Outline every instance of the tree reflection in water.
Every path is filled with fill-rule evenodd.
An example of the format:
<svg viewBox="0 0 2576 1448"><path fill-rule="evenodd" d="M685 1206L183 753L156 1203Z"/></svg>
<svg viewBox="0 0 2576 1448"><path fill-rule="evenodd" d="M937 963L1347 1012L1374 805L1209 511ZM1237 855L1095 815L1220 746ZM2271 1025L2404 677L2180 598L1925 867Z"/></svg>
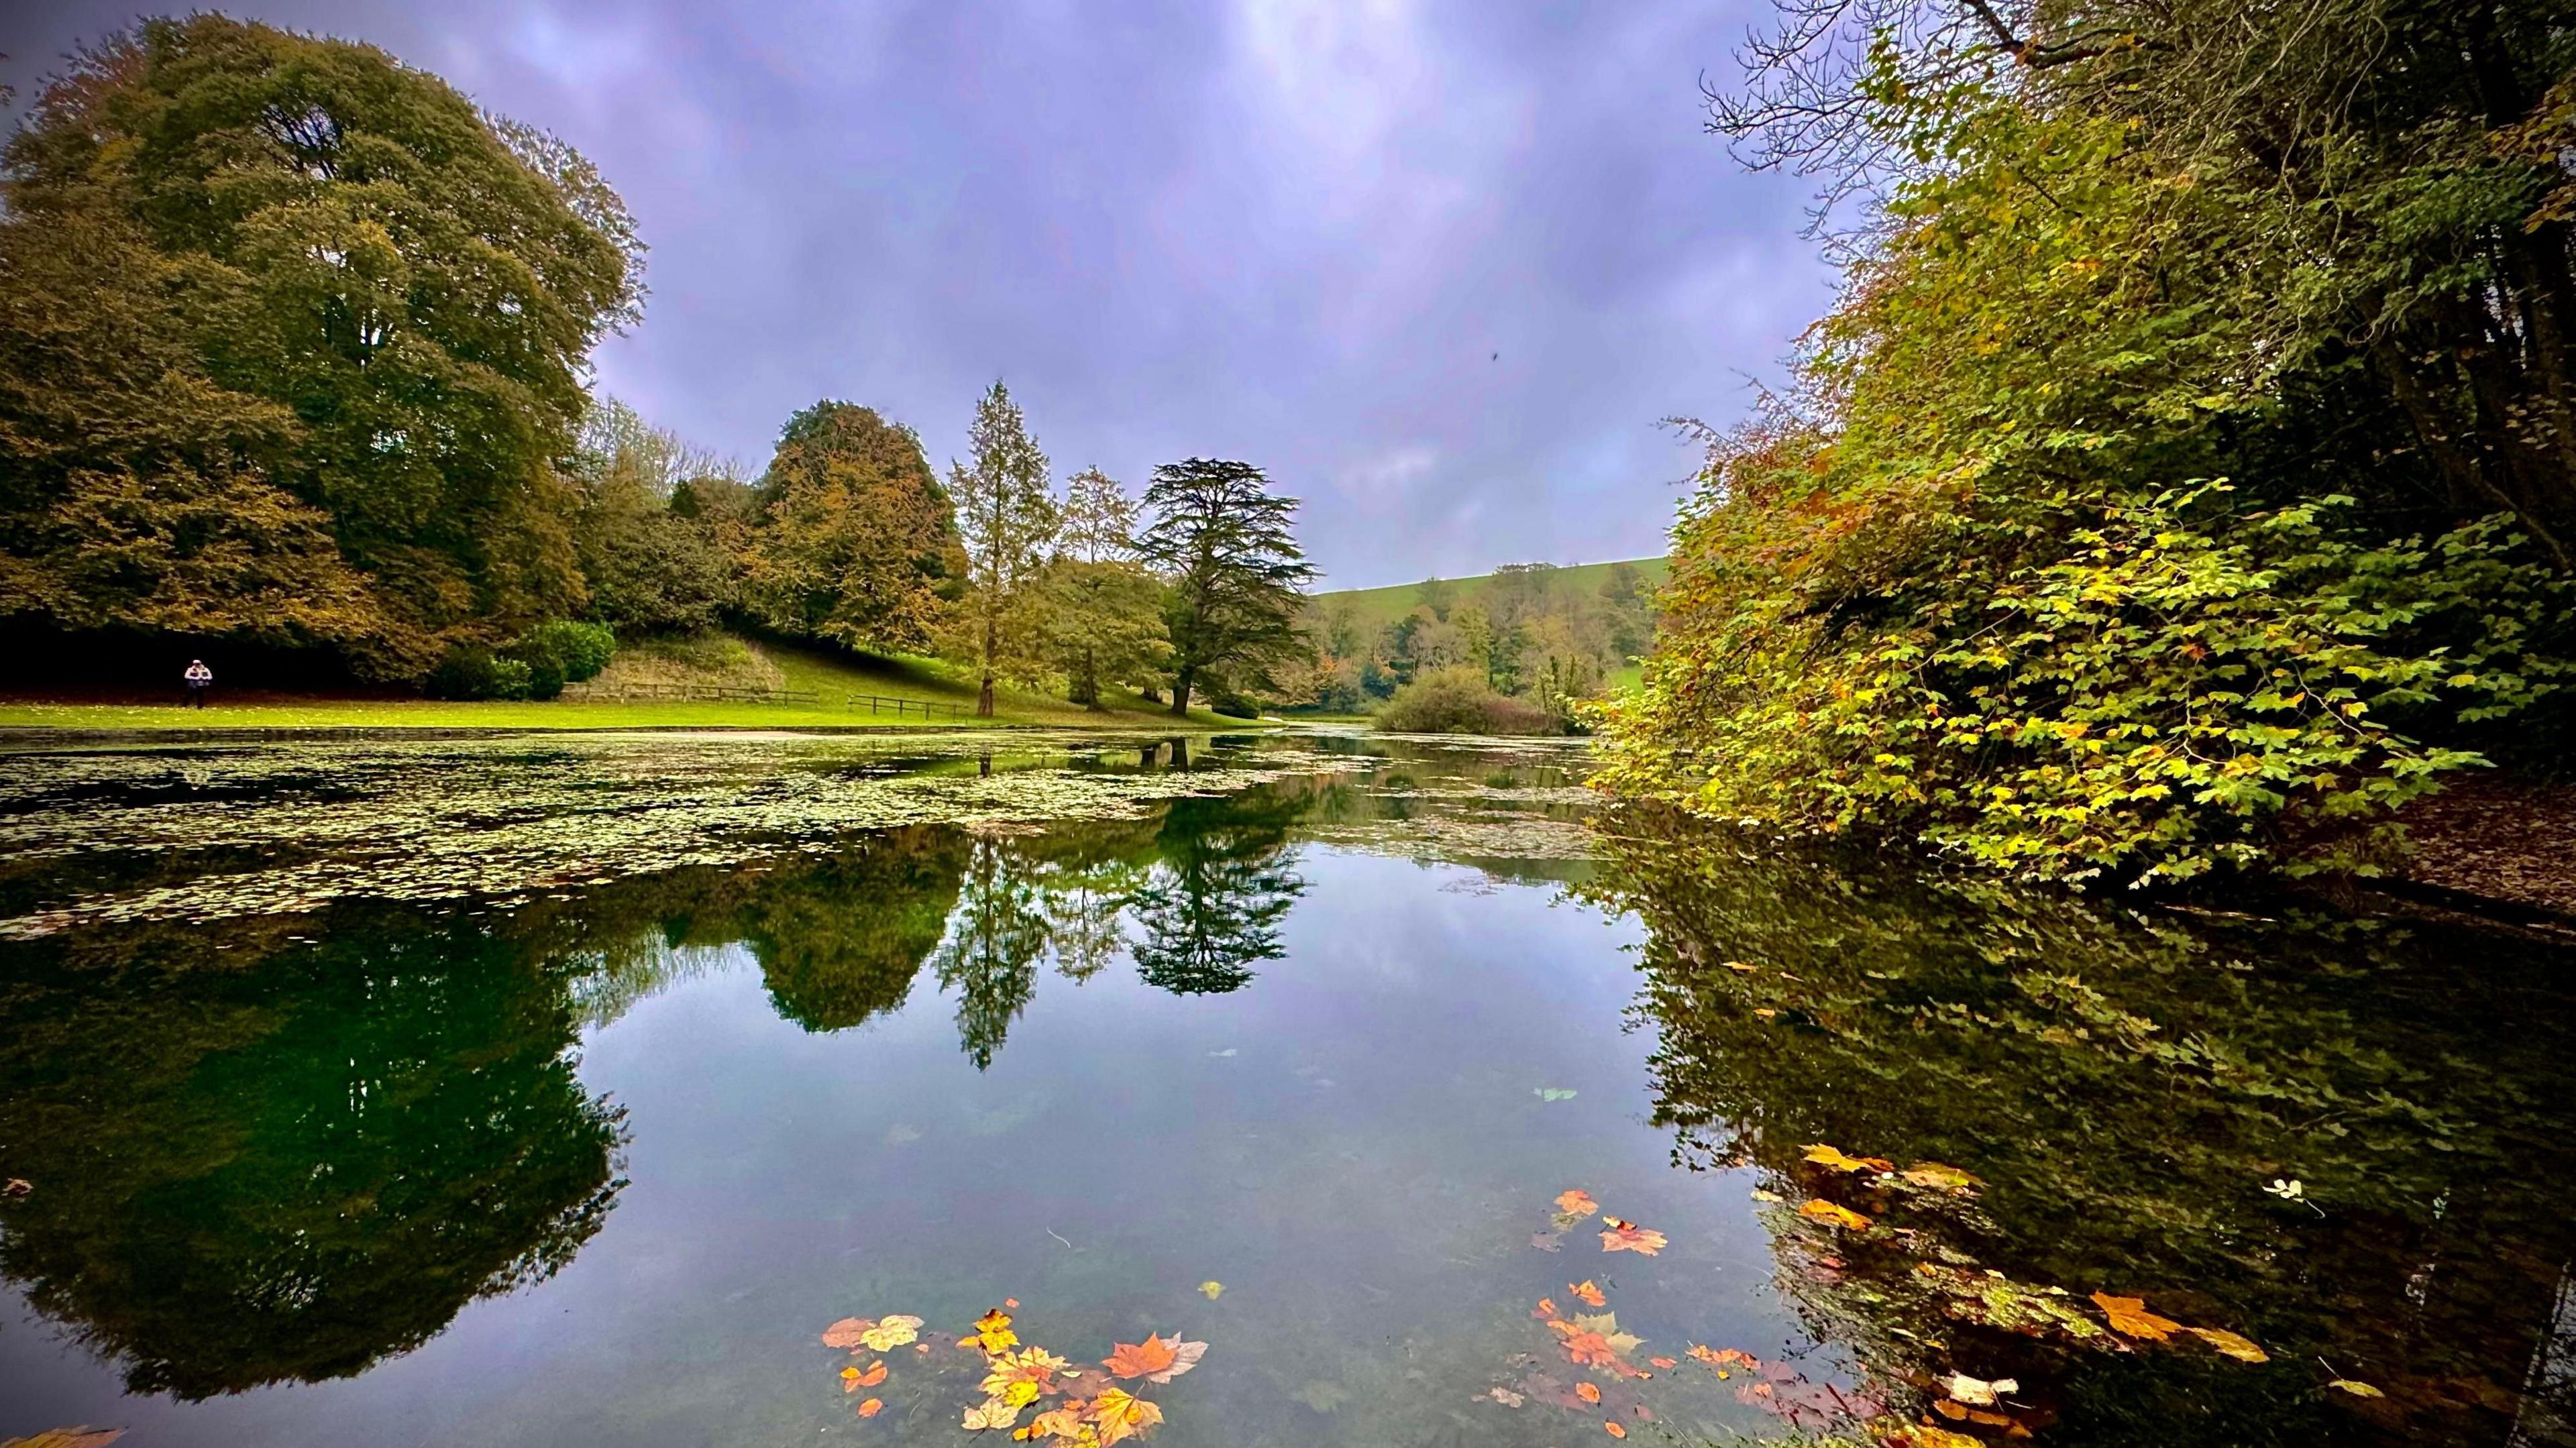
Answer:
<svg viewBox="0 0 2576 1448"><path fill-rule="evenodd" d="M49 946L12 948L0 991L0 1134L7 1173L40 1185L23 1199L0 1203L0 1270L93 1350L122 1364L131 1390L196 1399L268 1383L345 1377L429 1339L467 1302L552 1275L598 1230L619 1189L620 1114L577 1082L564 966L477 921L393 912L347 920L318 942L242 938L236 954L155 931L132 939L125 957L108 963Z"/></svg>
<svg viewBox="0 0 2576 1448"><path fill-rule="evenodd" d="M2576 1166L2576 1100L2563 1083L2576 1043L2576 953L2561 945L2443 920L2356 920L2273 900L2258 916L2039 894L1629 821L1592 896L1649 924L1640 1019L1656 1031L1656 1112L1686 1165L1757 1165L1784 1203L1769 1212L1782 1282L1821 1336L1846 1342L1892 1402L1925 1401L1922 1386L1949 1372L2020 1381L2021 1419L2051 1441L2088 1444L2574 1441L2567 1369L2576 1359L2565 1268L2576 1242L2561 1193ZM2189 1337L2120 1353L2106 1336L2078 1342L2043 1319L2097 1290L2142 1298L2164 1316L2245 1333L2271 1352L2263 1366L2226 1360ZM1805 1159L1820 1142L1856 1155L1955 1164L1983 1180L1974 1201ZM1798 1216L1793 1207L1818 1195L1861 1209L1877 1224L1858 1234ZM2065 1287L2017 1331L2003 1327L2017 1288ZM2332 1373L2384 1388L2383 1400L2326 1390ZM2301 1199L2266 1188L2294 1177Z"/></svg>
<svg viewBox="0 0 2576 1448"><path fill-rule="evenodd" d="M1254 978L1253 964L1282 956L1277 927L1305 885L1287 866L1284 852L1289 829L1304 812L1305 801L1296 795L1265 789L1226 799L1182 801L1171 808L1158 843L1163 861L1133 897L1132 908L1141 937L1133 948L1140 975L1146 982L1176 993L1220 994L1241 988Z"/></svg>
<svg viewBox="0 0 2576 1448"><path fill-rule="evenodd" d="M199 1398L273 1383L350 1376L434 1337L466 1304L552 1275L600 1228L621 1187L622 1113L576 1079L578 1037L739 943L755 960L778 1015L816 1033L850 1028L901 1007L925 962L956 997L961 1048L985 1067L1032 996L1047 952L1076 983L1131 949L1145 979L1175 991L1233 990L1279 950L1274 926L1302 885L1285 864L1291 805L1258 793L1250 799L1192 801L1164 816L981 838L947 826L880 831L838 850L766 868L691 868L624 880L492 915L362 905L226 927L219 951L201 933L169 926L93 930L0 948L0 1169L42 1188L0 1205L0 1271L94 1351L122 1364L132 1390Z"/></svg>

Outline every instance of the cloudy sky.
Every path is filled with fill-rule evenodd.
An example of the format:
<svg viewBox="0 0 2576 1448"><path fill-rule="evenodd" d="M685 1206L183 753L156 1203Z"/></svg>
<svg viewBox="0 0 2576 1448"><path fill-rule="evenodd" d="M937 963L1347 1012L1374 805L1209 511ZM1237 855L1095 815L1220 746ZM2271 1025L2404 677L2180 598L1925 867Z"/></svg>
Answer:
<svg viewBox="0 0 2576 1448"><path fill-rule="evenodd" d="M1767 0L1624 0L1617 4L1214 0L533 3L529 0L244 0L232 12L375 43L504 113L554 130L596 160L632 206L651 247L647 319L597 357L601 384L664 425L758 465L787 413L824 395L866 403L914 425L943 465L982 386L1006 378L1061 474L1095 463L1140 491L1153 464L1193 454L1250 459L1307 504L1301 531L1332 586L1367 586L1527 560L1590 561L1657 553L1692 452L1655 426L1670 414L1732 419L1831 293L1831 276L1800 237L1806 190L1796 179L1744 174L1703 128L1698 80L1728 81L1733 50ZM66 48L133 15L134 0L0 6L0 74L26 94Z"/></svg>

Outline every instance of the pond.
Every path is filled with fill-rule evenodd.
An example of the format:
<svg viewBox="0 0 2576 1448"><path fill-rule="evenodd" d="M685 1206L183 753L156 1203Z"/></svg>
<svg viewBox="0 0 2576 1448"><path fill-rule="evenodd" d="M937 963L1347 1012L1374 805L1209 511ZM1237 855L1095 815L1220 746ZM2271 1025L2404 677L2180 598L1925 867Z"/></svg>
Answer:
<svg viewBox="0 0 2576 1448"><path fill-rule="evenodd" d="M2576 947L2533 931L2282 898L2219 910L2023 892L1885 860L1768 847L1594 812L1580 743L1395 740L1325 731L1206 740L1067 734L549 736L24 747L0 759L0 1439L78 1423L127 1429L126 1445L1008 1443L967 1420L1178 1445L1813 1441L2055 1444L2576 1443L2576 1233L2560 1193L2576 1175Z"/></svg>

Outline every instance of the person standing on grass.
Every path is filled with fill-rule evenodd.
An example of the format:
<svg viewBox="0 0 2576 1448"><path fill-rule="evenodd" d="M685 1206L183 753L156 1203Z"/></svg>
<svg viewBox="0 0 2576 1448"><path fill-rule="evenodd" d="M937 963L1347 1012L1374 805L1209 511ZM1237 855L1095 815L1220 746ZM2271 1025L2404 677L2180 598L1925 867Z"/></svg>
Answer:
<svg viewBox="0 0 2576 1448"><path fill-rule="evenodd" d="M213 678L212 670L200 659L192 660L183 673L189 704L200 709L204 707L205 696Z"/></svg>

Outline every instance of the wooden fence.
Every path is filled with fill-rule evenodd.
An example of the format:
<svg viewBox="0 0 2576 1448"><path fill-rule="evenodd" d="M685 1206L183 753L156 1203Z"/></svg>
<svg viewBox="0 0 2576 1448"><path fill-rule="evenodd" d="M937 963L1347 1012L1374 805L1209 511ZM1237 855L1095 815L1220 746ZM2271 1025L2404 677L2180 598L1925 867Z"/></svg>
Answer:
<svg viewBox="0 0 2576 1448"><path fill-rule="evenodd" d="M606 690L566 690L566 697L587 702L662 701L743 702L785 705L822 703L821 696L816 690L731 685L653 683L629 683Z"/></svg>
<svg viewBox="0 0 2576 1448"><path fill-rule="evenodd" d="M869 694L850 694L847 699L847 707L854 710L864 702L872 714L879 713L887 706L892 706L900 719L907 711L918 712L926 719L934 717L940 712L954 718L967 718L967 709L959 704L880 696Z"/></svg>

